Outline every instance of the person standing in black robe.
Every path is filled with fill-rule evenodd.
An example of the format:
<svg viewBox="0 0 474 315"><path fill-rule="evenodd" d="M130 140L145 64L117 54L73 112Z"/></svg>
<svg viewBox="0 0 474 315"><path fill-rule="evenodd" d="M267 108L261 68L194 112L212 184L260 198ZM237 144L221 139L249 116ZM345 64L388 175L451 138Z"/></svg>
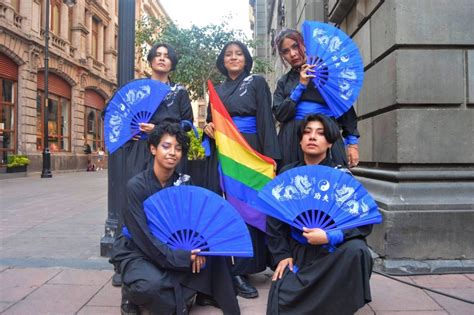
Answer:
<svg viewBox="0 0 474 315"><path fill-rule="evenodd" d="M178 124L165 122L156 127L149 135L149 149L154 159L151 167L130 179L127 185L128 208L123 214L125 228L114 244L111 261L122 276L122 294L126 294L130 302L153 314L186 314L196 292L201 292L208 295L213 296L225 314L240 314L239 308L235 293L232 289L232 282L229 263L222 257L211 257L197 256L199 250L186 251L182 250L173 250L153 236L147 223L147 218L144 211L143 202L150 196L167 187L190 184L190 176L176 173L176 167L189 148L189 139L185 133ZM122 314L133 314L130 310L122 306Z"/></svg>
<svg viewBox="0 0 474 315"><path fill-rule="evenodd" d="M275 43L283 63L291 65L291 70L278 80L273 99L273 110L276 118L280 123L280 130L278 136L282 153L282 159L279 167L302 159L303 155L298 143L297 134L301 121L306 115L320 113L335 119L342 130L344 141L340 138L332 147L330 153L332 159L336 164L348 167L356 167L359 162L359 152L358 143L359 133L357 129L357 116L353 107L336 119L311 79L315 75L311 74L313 66L306 64L305 48L302 35L297 30L286 29L277 36Z"/></svg>
<svg viewBox="0 0 474 315"><path fill-rule="evenodd" d="M149 122L140 124L140 130L145 133L149 133L154 127L166 120L179 121L189 121L192 125L193 115L191 104L188 93L182 85L170 81L169 75L175 69L178 62L178 58L174 50L170 45L162 43L157 43L150 50L148 54L147 59L152 70L151 79L157 80L170 86L171 92L167 95L153 115ZM114 179L109 186L109 191L113 189L115 197L113 201L114 205L109 205L109 207L118 207L118 223L116 235L120 234L122 223L121 213L125 211L127 202L125 198L126 194L125 188L127 183L130 178L148 168L148 165L153 165L153 158L150 153L146 138L137 136L126 143L114 153L120 158L111 159L112 163L109 164L109 172L118 172L121 174L113 174ZM178 172L186 172L186 165L187 159L185 156L178 167ZM118 286L121 284L119 275L115 274L113 278L112 284ZM184 127L187 132L191 129L188 124Z"/></svg>
<svg viewBox="0 0 474 315"><path fill-rule="evenodd" d="M216 66L221 73L226 76L226 80L216 88L218 94L229 114L243 136L250 146L260 153L277 161L281 158L271 106L271 95L268 85L263 77L249 74L253 64L253 60L247 48L242 42L233 41L226 44L217 59ZM235 258L233 267L234 283L238 294L245 298L254 298L258 296L258 292L247 280L245 275L260 272L266 269L267 263L267 250L265 242L265 233L252 226L247 225L253 242L254 258ZM205 133L210 139L211 154L207 161L207 181L203 186L219 194L222 194L218 171L218 161L214 138L214 126L211 115L208 109L207 123L204 128Z"/></svg>
<svg viewBox="0 0 474 315"><path fill-rule="evenodd" d="M339 315L352 314L371 300L370 283L370 277L373 265L373 261L365 239L372 229L372 224L347 230L326 232L318 228L304 228L303 237L307 239L307 244L303 244L293 238L291 233L297 233L290 226L274 218L267 217L268 246L273 257L275 272L272 278L273 282L269 293L267 311L267 315L290 314L316 314ZM330 118L321 114L307 116L301 123L299 133L300 145L303 152L303 159L289 164L282 169L280 174L295 167L309 165L323 165L331 167L337 166L329 157L329 150L340 136L337 126ZM332 249L328 251L328 244Z"/></svg>

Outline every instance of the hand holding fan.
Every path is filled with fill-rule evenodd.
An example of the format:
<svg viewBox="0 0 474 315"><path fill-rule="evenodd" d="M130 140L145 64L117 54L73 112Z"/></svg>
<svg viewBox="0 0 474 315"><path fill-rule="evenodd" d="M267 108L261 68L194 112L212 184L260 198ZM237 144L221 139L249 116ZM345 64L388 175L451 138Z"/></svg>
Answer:
<svg viewBox="0 0 474 315"><path fill-rule="evenodd" d="M306 49L307 63L316 66L313 68L315 77L312 80L333 113L337 118L344 114L353 104L356 100L362 86L364 75L364 69L363 62L358 49L356 45L349 36L339 29L328 24L314 21L305 21L302 26L302 31Z"/></svg>
<svg viewBox="0 0 474 315"><path fill-rule="evenodd" d="M107 105L104 122L105 143L110 153L112 153L136 135L140 133L139 124L149 122L151 118L163 100L170 90L168 86L160 81L149 79L140 79L129 82L119 89L113 96Z"/></svg>
<svg viewBox="0 0 474 315"><path fill-rule="evenodd" d="M242 218L228 202L218 195L206 189L194 186L177 186L164 189L149 197L144 203L144 208L150 230L154 236L172 248L185 250L200 249L199 255L207 255L249 257L253 257L253 249L249 232Z"/></svg>
<svg viewBox="0 0 474 315"><path fill-rule="evenodd" d="M302 231L303 227L312 228L320 228L325 231L349 229L364 225L381 223L382 217L378 210L378 206L366 190L356 179L342 171L329 167L316 165L299 167L287 171L277 176L264 187L258 194L259 198L263 201L258 209L264 213L288 224L297 229Z"/></svg>

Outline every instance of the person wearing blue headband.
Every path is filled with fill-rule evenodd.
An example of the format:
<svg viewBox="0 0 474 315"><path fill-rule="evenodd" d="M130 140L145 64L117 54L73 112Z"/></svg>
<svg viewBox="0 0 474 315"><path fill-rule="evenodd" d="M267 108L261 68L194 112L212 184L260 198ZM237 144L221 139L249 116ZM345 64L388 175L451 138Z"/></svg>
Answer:
<svg viewBox="0 0 474 315"><path fill-rule="evenodd" d="M281 77L278 81L273 100L273 109L276 119L280 124L280 130L278 136L282 152L282 158L279 167L300 160L303 156L297 140L297 132L301 121L307 114L324 114L334 119L342 130L343 139L339 139L331 148L330 155L336 164L352 168L359 164L359 150L358 143L359 133L357 129L357 116L353 107L337 119L311 80L314 76L312 66L307 64L303 37L297 30L285 29L279 33L274 43L284 65L290 65L290 71Z"/></svg>

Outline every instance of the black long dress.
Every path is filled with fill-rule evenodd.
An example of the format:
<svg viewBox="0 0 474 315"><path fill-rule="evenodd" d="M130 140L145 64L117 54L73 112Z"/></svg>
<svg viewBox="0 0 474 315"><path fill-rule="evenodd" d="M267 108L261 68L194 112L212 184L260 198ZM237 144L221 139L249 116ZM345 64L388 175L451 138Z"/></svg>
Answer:
<svg viewBox="0 0 474 315"><path fill-rule="evenodd" d="M191 270L190 252L182 250L172 250L165 244L160 241L151 234L143 208L143 203L148 197L164 188L180 184L188 184L189 181L182 183L176 180L184 178L175 172L163 188L154 173L152 167L131 178L127 185L128 209L123 213L124 223L131 235L131 240L121 234L114 244L111 261L121 274L125 292L132 303L143 306L154 314L186 314L185 301L198 291L213 296L219 304L225 314L240 314L239 308L235 293L233 289L229 263L222 257L207 257L205 268L199 273L193 274Z"/></svg>
<svg viewBox="0 0 474 315"><path fill-rule="evenodd" d="M125 211L127 205L125 188L129 179L148 168L148 165L152 165L153 158L146 139L130 140L112 154L115 155L109 162L109 176L114 179L109 181L109 192L114 194L113 200L108 200L113 204L109 204L109 208L114 208L118 209L118 230L116 234L118 235L121 229L122 220L119 214ZM188 120L193 121L193 114L191 104L188 93L182 85L172 82L170 85L171 91L162 102L157 110L151 118L150 123L157 125L167 119L171 119L179 121L184 120ZM186 166L187 159L184 155L178 167L177 172L187 173Z"/></svg>
<svg viewBox="0 0 474 315"><path fill-rule="evenodd" d="M251 116L256 117L257 134L247 133L241 133L251 147L260 153L276 160L280 160L280 153L273 116L271 108L271 94L268 85L263 77L256 75L250 75L244 72L239 77L234 80L228 78L220 85L215 89L231 117L238 116ZM253 274L265 270L267 263L267 250L265 242L265 234L259 230L247 224L251 235L254 251L254 258L235 258L232 273L235 275ZM222 193L220 186L219 176L217 168L218 162L217 154L214 141L211 141L211 156L207 158L207 180L204 184L205 187L219 194ZM208 110L207 122L213 121L209 111Z"/></svg>
<svg viewBox="0 0 474 315"><path fill-rule="evenodd" d="M352 229L344 230L344 242L337 246L334 252L330 253L323 246L309 245L304 245L293 239L290 234L290 226L276 219L267 217L268 246L272 256L275 267L281 260L292 257L299 270L295 274L287 268L284 273L282 279L273 282L269 293L267 311L267 315L290 314L316 314L339 315L352 314L371 300L370 285L369 281L372 269L373 263L365 238L372 231L372 225ZM282 169L281 173L292 168L306 165L301 160L290 164ZM319 164L332 167L336 165L328 157Z"/></svg>
<svg viewBox="0 0 474 315"><path fill-rule="evenodd" d="M280 122L280 130L278 135L282 156L279 167L304 159L299 143L297 133L300 126L301 120L296 120L295 118L297 103L290 98L291 93L299 83L300 73L293 69L279 79L273 98L273 109L276 120ZM347 112L337 119L338 124L342 130L342 136L345 137L351 135L359 138L359 133L357 129L357 116L352 106ZM347 159L343 142L341 138L331 147L331 159L338 165L347 166ZM325 101L311 80L310 81L306 90L302 95L299 101L310 101L325 105Z"/></svg>

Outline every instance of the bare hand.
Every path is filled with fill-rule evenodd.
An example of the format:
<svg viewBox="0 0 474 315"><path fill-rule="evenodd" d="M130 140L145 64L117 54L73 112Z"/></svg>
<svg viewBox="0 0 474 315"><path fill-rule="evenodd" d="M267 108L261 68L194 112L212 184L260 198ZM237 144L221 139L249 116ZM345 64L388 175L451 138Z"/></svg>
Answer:
<svg viewBox="0 0 474 315"><path fill-rule="evenodd" d="M155 125L156 124L148 123L139 123L139 130L143 132L149 133L154 129Z"/></svg>
<svg viewBox="0 0 474 315"><path fill-rule="evenodd" d="M214 122L209 122L211 123L206 124L203 130L206 134L208 136L213 139L214 139L214 135L215 127L213 123Z"/></svg>
<svg viewBox="0 0 474 315"><path fill-rule="evenodd" d="M348 166L351 168L355 167L358 165L359 161L359 149L357 144L352 144L347 146L346 151L348 162Z"/></svg>
<svg viewBox="0 0 474 315"><path fill-rule="evenodd" d="M272 281L275 281L281 279L287 266L288 266L291 271L293 271L293 258L289 257L291 258L287 258L280 261L277 267L273 276L272 277Z"/></svg>
<svg viewBox="0 0 474 315"><path fill-rule="evenodd" d="M306 86L308 85L310 79L315 77L315 75L310 73L314 73L316 71L313 69L315 66L316 65L311 65L305 64L301 66L300 71L300 83Z"/></svg>
<svg viewBox="0 0 474 315"><path fill-rule="evenodd" d="M191 251L191 255L190 258L192 262L192 273L199 273L201 269L205 266L206 260L207 259L203 256L198 256L197 254L202 250L198 249L195 249Z"/></svg>
<svg viewBox="0 0 474 315"><path fill-rule="evenodd" d="M323 245L328 243L328 240L327 235L325 231L319 228L309 228L303 227L303 231L304 231L302 235L307 239L309 244L314 245Z"/></svg>

